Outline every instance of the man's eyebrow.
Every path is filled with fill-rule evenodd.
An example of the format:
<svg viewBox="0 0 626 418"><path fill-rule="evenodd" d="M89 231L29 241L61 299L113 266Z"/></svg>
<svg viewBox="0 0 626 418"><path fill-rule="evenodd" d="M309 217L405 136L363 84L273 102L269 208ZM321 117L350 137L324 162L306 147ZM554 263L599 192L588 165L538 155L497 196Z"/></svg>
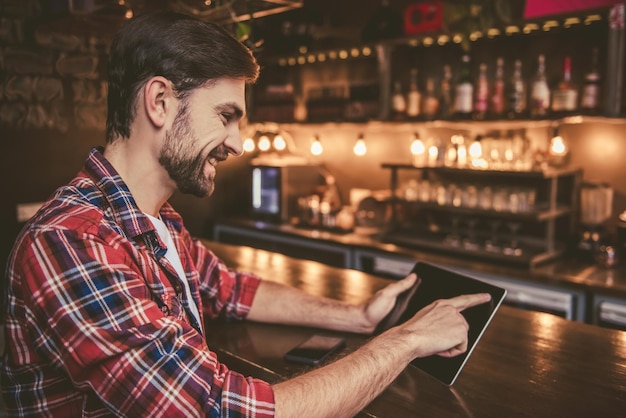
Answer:
<svg viewBox="0 0 626 418"><path fill-rule="evenodd" d="M217 110L220 111L228 111L234 113L238 118L242 118L244 114L243 110L237 103L233 102L226 102L228 103L224 103L217 106Z"/></svg>

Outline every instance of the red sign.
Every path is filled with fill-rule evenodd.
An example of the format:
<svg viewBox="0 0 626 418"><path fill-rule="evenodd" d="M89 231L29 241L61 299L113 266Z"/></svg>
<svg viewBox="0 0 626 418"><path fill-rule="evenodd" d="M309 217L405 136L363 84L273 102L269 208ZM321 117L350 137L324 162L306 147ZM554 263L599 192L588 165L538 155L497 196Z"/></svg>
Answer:
<svg viewBox="0 0 626 418"><path fill-rule="evenodd" d="M406 7L404 11L404 22L405 34L409 35L426 32L432 32L440 30L442 27L442 6L441 1L425 1L417 3L411 4Z"/></svg>
<svg viewBox="0 0 626 418"><path fill-rule="evenodd" d="M526 0L524 15L524 18L530 19L544 16L574 12L590 9L596 9L611 6L615 4L624 2L624 0Z"/></svg>

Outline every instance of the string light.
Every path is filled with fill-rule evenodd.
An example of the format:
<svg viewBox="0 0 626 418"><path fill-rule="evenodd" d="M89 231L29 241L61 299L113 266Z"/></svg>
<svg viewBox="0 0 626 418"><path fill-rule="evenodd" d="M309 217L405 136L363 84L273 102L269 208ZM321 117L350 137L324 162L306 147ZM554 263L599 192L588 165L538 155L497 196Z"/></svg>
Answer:
<svg viewBox="0 0 626 418"><path fill-rule="evenodd" d="M553 135L550 141L548 152L549 163L554 166L560 166L566 164L568 159L569 149L565 141L559 132L558 126L553 128Z"/></svg>
<svg viewBox="0 0 626 418"><path fill-rule="evenodd" d="M482 157L482 148L481 144L479 140L472 142L471 144L468 151L471 158L473 159L477 159Z"/></svg>
<svg viewBox="0 0 626 418"><path fill-rule="evenodd" d="M286 142L282 136L280 135L276 135L274 138L273 143L273 147L278 151L280 151L285 150L286 146Z"/></svg>
<svg viewBox="0 0 626 418"><path fill-rule="evenodd" d="M323 147L317 135L315 135L311 144L310 150L311 154L317 156L321 155L323 151Z"/></svg>
<svg viewBox="0 0 626 418"><path fill-rule="evenodd" d="M552 138L551 141L550 150L552 154L557 155L564 155L567 151L567 146L565 143L564 139L559 135Z"/></svg>
<svg viewBox="0 0 626 418"><path fill-rule="evenodd" d="M410 149L411 153L413 157L413 164L417 166L421 166L425 163L426 151L425 145L418 135L418 133L414 133L412 137L413 138Z"/></svg>
<svg viewBox="0 0 626 418"><path fill-rule="evenodd" d="M255 143L253 139L249 137L245 139L243 143L243 148L245 152L250 152L254 151L255 147Z"/></svg>
<svg viewBox="0 0 626 418"><path fill-rule="evenodd" d="M366 154L367 152L367 148L365 143L363 134L359 134L358 138L353 149L354 153L358 156L362 156Z"/></svg>
<svg viewBox="0 0 626 418"><path fill-rule="evenodd" d="M271 143L269 139L266 135L264 135L260 137L258 143L258 147L260 151L267 151L270 149Z"/></svg>
<svg viewBox="0 0 626 418"><path fill-rule="evenodd" d="M256 124L248 128L249 132L245 137L242 145L244 152L251 152L255 151L266 152L273 152L279 155L291 154L294 149L294 145L293 140L288 131L282 130L276 123L266 123L264 124Z"/></svg>

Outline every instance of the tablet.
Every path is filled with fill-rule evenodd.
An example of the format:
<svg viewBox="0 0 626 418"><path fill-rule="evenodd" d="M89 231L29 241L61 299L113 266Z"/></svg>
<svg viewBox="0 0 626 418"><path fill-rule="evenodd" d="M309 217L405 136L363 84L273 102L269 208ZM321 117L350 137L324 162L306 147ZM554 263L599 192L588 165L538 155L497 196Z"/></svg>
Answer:
<svg viewBox="0 0 626 418"><path fill-rule="evenodd" d="M464 294L477 293L490 293L491 301L467 309L461 312L469 324L468 337L468 347L466 352L451 358L446 358L435 355L414 360L410 363L417 367L449 386L454 383L488 325L505 298L506 290L467 275L456 272L425 262L417 262L412 271L416 273L418 278L414 286L406 291L400 294L393 309L377 326L376 333L380 333L391 327L403 323L424 307L439 299L445 299Z"/></svg>

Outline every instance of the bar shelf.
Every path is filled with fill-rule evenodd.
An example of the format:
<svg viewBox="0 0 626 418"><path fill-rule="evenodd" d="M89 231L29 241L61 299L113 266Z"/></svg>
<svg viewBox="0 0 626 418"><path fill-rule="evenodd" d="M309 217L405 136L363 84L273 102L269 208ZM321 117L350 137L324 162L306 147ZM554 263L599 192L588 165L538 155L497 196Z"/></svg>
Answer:
<svg viewBox="0 0 626 418"><path fill-rule="evenodd" d="M382 168L390 170L390 196L387 201L390 211L388 224L380 237L383 241L395 244L463 255L499 262L532 266L558 257L564 254L576 227L579 190L583 171L575 167L538 169L527 171L499 170L480 170L440 166L419 166L403 163L383 163ZM484 201L470 206L459 200L450 201L450 193L455 193L457 181L463 187L479 188L496 189L503 199L510 199L521 190L532 194L533 202L519 210L517 206L485 206L486 197L478 197ZM406 198L400 179L411 181L418 186L416 195ZM435 198L430 189L425 200L423 194L424 183L436 185ZM497 200L492 200L488 204L495 205ZM466 193L466 188L456 194Z"/></svg>

